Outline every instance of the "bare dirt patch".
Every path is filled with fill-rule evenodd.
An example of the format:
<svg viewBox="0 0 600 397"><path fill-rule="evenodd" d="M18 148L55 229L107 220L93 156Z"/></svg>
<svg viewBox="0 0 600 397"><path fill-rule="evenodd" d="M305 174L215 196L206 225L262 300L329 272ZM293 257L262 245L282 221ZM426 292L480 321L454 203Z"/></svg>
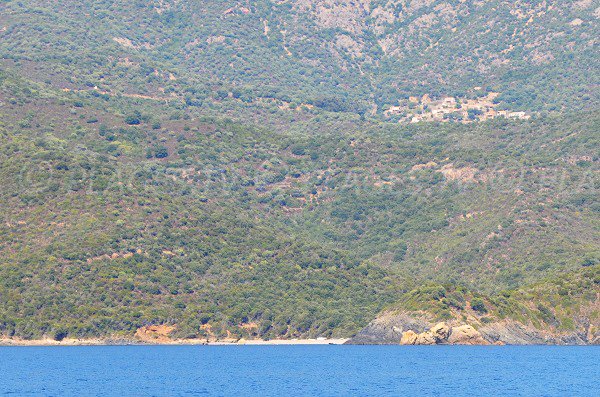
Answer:
<svg viewBox="0 0 600 397"><path fill-rule="evenodd" d="M170 342L171 340L169 336L176 328L176 326L164 325L150 325L139 328L136 332L135 336L139 339L143 341L150 342Z"/></svg>

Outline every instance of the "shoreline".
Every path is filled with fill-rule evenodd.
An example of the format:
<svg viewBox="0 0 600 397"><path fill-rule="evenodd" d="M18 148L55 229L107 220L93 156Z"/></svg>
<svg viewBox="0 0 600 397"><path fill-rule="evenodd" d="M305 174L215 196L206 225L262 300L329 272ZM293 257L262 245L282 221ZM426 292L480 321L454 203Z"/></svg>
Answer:
<svg viewBox="0 0 600 397"><path fill-rule="evenodd" d="M248 340L244 339L209 340L203 339L148 340L116 338L65 339L61 341L57 341L53 339L43 339L29 340L5 338L0 338L0 347L41 347L64 346L245 346L264 346L319 345L343 345L351 338L311 339L274 339L268 340L252 339ZM405 345L397 343L378 343L374 344L368 343L359 343L350 345L373 346L492 346L598 346L594 344L541 344L537 343L525 344L491 344L487 343L457 344L411 345Z"/></svg>
<svg viewBox="0 0 600 397"><path fill-rule="evenodd" d="M204 339L185 339L171 340L165 339L147 340L119 338L110 338L72 339L66 338L61 341L50 339L39 339L31 340L4 338L0 338L0 347L13 346L102 346L125 345L150 346L165 345L194 345L217 346L231 346L254 345L258 346L279 345L342 345L350 338L335 338L329 339L325 338L307 339L280 339L262 340L258 339L220 340L211 341Z"/></svg>

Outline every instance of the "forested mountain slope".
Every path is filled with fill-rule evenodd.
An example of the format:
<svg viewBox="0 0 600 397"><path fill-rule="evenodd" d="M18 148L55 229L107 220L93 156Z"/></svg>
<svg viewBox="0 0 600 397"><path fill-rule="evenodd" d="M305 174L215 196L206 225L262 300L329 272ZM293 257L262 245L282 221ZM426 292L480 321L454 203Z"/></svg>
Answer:
<svg viewBox="0 0 600 397"><path fill-rule="evenodd" d="M300 104L309 103L330 110L362 113L383 110L412 95L450 96L461 97L477 95L476 87L501 94L496 100L501 108L529 111L564 111L594 108L598 103L598 23L600 4L593 0L544 1L338 0L241 1L221 0L195 1L167 0L141 1L28 1L5 1L2 18L0 56L20 61L37 78L70 88L98 87L106 91L130 91L142 94L161 92L179 94L195 105L230 92L247 102L270 97Z"/></svg>
<svg viewBox="0 0 600 397"><path fill-rule="evenodd" d="M235 2L213 1L163 1L3 2L0 19L0 335L29 338L52 337L130 336L147 324L177 324L172 337L254 337L351 336L384 309L396 308L437 312L428 301L412 300L410 295L431 283L493 299L511 290L503 311L515 314L528 296L547 302L547 298L523 292L554 279L566 279L560 288L576 295L560 320L589 310L598 281L593 271L600 260L599 137L597 31L597 2L414 1L410 2L342 1ZM414 95L479 97L497 92L497 109L526 110L531 119L408 124L393 122L382 110Z"/></svg>

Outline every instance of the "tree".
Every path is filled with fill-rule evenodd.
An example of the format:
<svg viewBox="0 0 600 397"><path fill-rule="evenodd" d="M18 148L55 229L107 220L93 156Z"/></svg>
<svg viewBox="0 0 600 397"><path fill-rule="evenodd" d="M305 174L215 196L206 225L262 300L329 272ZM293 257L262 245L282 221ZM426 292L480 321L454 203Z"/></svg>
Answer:
<svg viewBox="0 0 600 397"><path fill-rule="evenodd" d="M129 125L138 125L141 123L142 117L141 113L140 112L136 110L133 114L128 115L125 119L125 123Z"/></svg>
<svg viewBox="0 0 600 397"><path fill-rule="evenodd" d="M471 302L471 308L476 311L482 314L487 312L483 299L479 298L474 298Z"/></svg>
<svg viewBox="0 0 600 397"><path fill-rule="evenodd" d="M140 123L140 119L134 115L128 115L125 119L125 123L129 125L139 125Z"/></svg>
<svg viewBox="0 0 600 397"><path fill-rule="evenodd" d="M163 146L161 146L157 148L155 152L155 157L158 158L164 158L168 157L169 154L167 148Z"/></svg>

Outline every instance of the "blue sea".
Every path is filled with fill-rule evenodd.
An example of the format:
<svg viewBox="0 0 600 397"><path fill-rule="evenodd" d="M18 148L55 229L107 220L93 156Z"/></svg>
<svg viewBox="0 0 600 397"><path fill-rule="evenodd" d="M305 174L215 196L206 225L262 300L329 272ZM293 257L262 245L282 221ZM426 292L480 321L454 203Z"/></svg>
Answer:
<svg viewBox="0 0 600 397"><path fill-rule="evenodd" d="M542 396L600 396L600 347L486 346L322 346L88 346L66 347L0 347L0 395L27 396Z"/></svg>

